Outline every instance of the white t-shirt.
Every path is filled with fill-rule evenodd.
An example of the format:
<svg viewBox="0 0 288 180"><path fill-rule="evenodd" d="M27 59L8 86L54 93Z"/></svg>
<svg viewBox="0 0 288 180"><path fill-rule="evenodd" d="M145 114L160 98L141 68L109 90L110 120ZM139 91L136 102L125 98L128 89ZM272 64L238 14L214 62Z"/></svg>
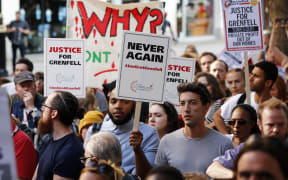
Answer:
<svg viewBox="0 0 288 180"><path fill-rule="evenodd" d="M232 111L235 106L236 106L239 99L242 94L242 93L235 95L229 98L221 107L221 117L225 120L223 121L227 121L230 120ZM256 111L257 113L258 109L258 105L255 101L254 99L255 95L255 92L251 92L251 105ZM245 99L244 104L247 104L247 99Z"/></svg>

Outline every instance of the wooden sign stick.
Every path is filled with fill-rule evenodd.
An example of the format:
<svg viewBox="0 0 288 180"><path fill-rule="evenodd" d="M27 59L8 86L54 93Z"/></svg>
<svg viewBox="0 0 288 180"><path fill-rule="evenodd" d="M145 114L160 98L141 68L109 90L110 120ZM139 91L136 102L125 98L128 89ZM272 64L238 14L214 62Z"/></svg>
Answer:
<svg viewBox="0 0 288 180"><path fill-rule="evenodd" d="M143 102L137 101L136 104L134 116L133 131L137 131L139 127L140 116L142 103Z"/></svg>
<svg viewBox="0 0 288 180"><path fill-rule="evenodd" d="M244 52L244 57L245 63L244 61L245 67L245 84L246 88L245 86L246 94L247 104L251 105L251 96L250 85L249 74L249 70L248 57L248 53L246 52Z"/></svg>

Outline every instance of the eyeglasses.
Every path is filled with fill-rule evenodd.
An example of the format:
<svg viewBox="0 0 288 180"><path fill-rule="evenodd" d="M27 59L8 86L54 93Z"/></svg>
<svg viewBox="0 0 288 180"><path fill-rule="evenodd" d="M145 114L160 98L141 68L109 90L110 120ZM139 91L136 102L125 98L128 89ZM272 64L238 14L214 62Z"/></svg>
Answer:
<svg viewBox="0 0 288 180"><path fill-rule="evenodd" d="M92 159L88 161L86 165L87 170L93 171L96 172L102 173L104 174L109 173L113 171L113 168L107 164L103 163L102 161L100 162L97 158L96 156L92 156L88 157L81 157L80 159L81 163L86 164L84 163L88 160L86 159Z"/></svg>
<svg viewBox="0 0 288 180"><path fill-rule="evenodd" d="M92 158L96 160L94 161L97 161L97 159L95 156L91 156L87 157L80 157L81 164L82 162L84 165L87 159L92 159ZM96 159L95 159L95 158L96 158Z"/></svg>
<svg viewBox="0 0 288 180"><path fill-rule="evenodd" d="M231 120L227 121L228 124L232 126L234 126L236 123L236 121L237 121L238 126L239 125L244 125L248 122L244 120L242 120Z"/></svg>
<svg viewBox="0 0 288 180"><path fill-rule="evenodd" d="M55 109L45 104L42 104L41 109L41 110L45 107L51 109L51 110L55 110Z"/></svg>

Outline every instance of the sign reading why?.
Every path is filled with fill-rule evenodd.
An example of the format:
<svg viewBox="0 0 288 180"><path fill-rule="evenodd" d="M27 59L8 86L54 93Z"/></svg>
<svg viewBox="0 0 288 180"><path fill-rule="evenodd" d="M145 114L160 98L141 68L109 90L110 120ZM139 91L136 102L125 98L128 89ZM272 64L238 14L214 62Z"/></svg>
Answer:
<svg viewBox="0 0 288 180"><path fill-rule="evenodd" d="M195 59L187 58L176 57L172 57L168 59L168 64L166 81L165 96L165 101L172 103L175 107L178 113L179 114L180 114L179 103L179 99L177 89L178 84L183 83L192 82L194 78L195 70L195 65L196 61Z"/></svg>
<svg viewBox="0 0 288 180"><path fill-rule="evenodd" d="M260 0L222 0L223 7L224 23L225 29L226 47L227 51L240 51L263 50L264 45L263 38L263 27L261 11L261 5Z"/></svg>
<svg viewBox="0 0 288 180"><path fill-rule="evenodd" d="M104 2L100 0L67 0L67 25L66 23L67 32L66 37L74 39L85 39L86 50L85 54L86 72L86 82L88 87L96 87L101 88L103 83L105 84L117 79L122 39L123 34L123 30L141 32L158 34L161 33L161 28L164 18L162 13L163 9L163 2L158 1L143 3L113 4Z"/></svg>
<svg viewBox="0 0 288 180"><path fill-rule="evenodd" d="M46 38L48 39L44 39L44 67L45 65L44 74L45 75L44 82L44 95L47 96L55 91L67 91L78 97L85 97L86 93L85 86L85 74L84 51L85 53L84 44L84 40L55 39Z"/></svg>
<svg viewBox="0 0 288 180"><path fill-rule="evenodd" d="M118 98L127 99L138 101L161 103L163 103L164 99L164 93L166 74L166 70L169 46L170 42L170 38L167 36L159 36L152 34L140 33L125 31L123 35L122 47L120 64L119 71L119 77L117 83L117 94L116 92Z"/></svg>

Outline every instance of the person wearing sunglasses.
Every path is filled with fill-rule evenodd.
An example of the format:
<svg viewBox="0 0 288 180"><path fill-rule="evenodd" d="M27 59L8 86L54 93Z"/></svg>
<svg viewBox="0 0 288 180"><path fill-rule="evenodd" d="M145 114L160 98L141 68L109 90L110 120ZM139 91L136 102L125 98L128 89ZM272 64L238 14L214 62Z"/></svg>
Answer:
<svg viewBox="0 0 288 180"><path fill-rule="evenodd" d="M251 106L247 104L240 104L236 106L235 106L232 111L231 119L227 122L230 127L232 134L227 135L227 137L231 138L232 141L234 146L235 147L246 141L248 137L252 134L260 134L260 131L257 124L257 114L255 109Z"/></svg>
<svg viewBox="0 0 288 180"><path fill-rule="evenodd" d="M287 105L280 100L275 98L272 98L259 105L258 114L259 118L257 122L259 128L262 136L267 137L274 137L284 141L288 142L288 109ZM231 179L234 174L232 170L235 159L239 153L246 143L242 143L233 149L227 150L223 156L220 156L214 159L212 164L208 168L206 172L207 175L214 179Z"/></svg>
<svg viewBox="0 0 288 180"><path fill-rule="evenodd" d="M109 132L99 132L92 135L87 143L85 147L85 157L80 158L82 163L85 164L85 169L83 169L80 179L82 180L89 179L96 179L101 178L107 180L125 177L127 178L130 177L133 179L131 175L125 173L120 167L122 163L122 154L120 142L117 137L113 134ZM128 180L130 179L125 179Z"/></svg>

